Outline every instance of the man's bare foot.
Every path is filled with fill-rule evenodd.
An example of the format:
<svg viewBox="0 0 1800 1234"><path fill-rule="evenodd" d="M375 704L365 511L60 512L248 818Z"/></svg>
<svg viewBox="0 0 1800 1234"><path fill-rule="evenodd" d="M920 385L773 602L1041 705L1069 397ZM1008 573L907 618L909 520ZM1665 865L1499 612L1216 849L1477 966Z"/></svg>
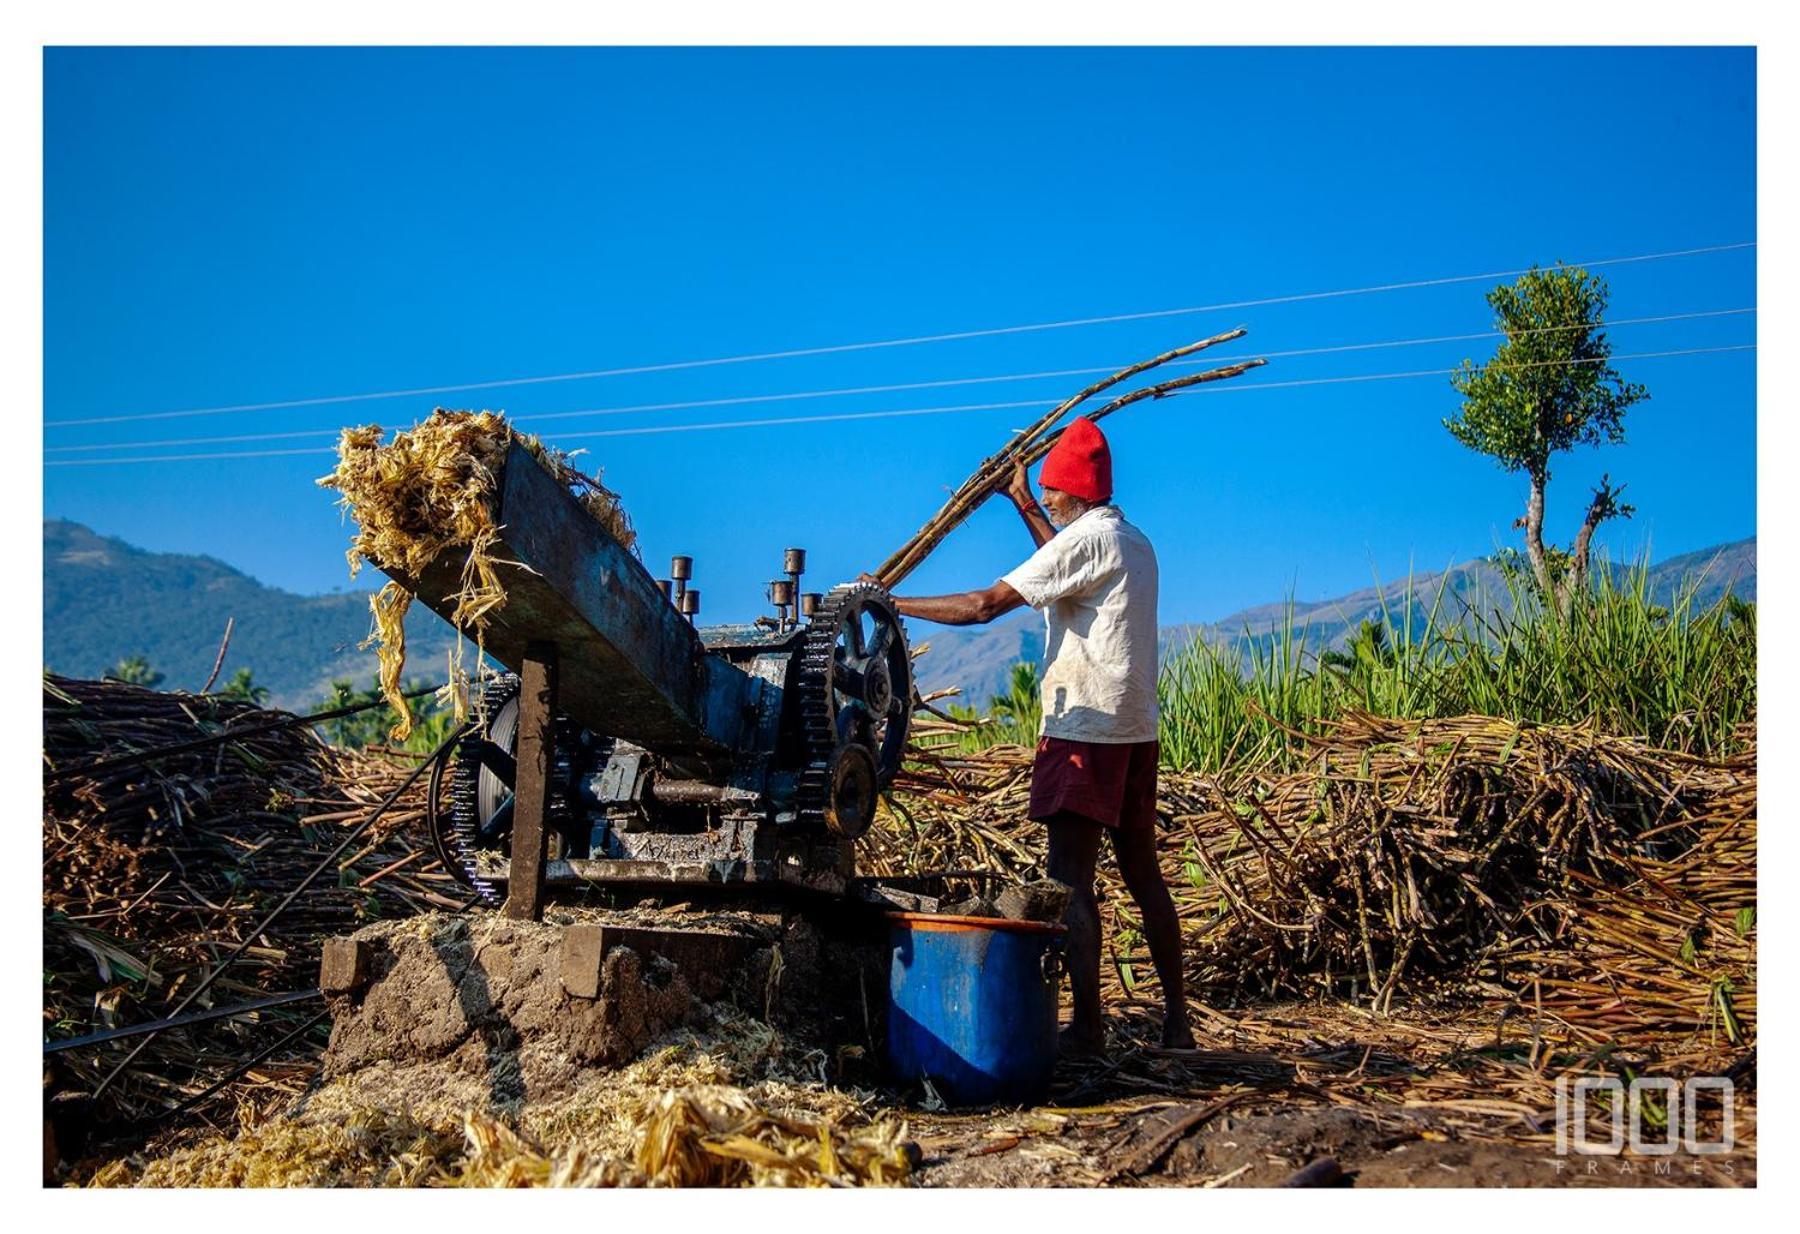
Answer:
<svg viewBox="0 0 1800 1234"><path fill-rule="evenodd" d="M1078 1060L1099 1058L1104 1056L1104 1038L1102 1033L1079 1033L1071 1026L1060 1029L1058 1036L1058 1057L1067 1060Z"/></svg>

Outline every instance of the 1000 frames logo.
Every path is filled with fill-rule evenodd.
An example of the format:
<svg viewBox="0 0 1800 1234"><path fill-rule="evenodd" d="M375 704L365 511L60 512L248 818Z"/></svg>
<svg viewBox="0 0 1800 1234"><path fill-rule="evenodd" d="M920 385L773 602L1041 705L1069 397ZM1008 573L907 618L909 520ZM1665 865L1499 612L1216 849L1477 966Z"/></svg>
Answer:
<svg viewBox="0 0 1800 1234"><path fill-rule="evenodd" d="M1726 1076L1691 1077L1682 1082L1669 1077L1637 1077L1627 1083L1616 1076L1561 1077L1556 1086L1556 1169L1559 1174L1571 1169L1596 1176L1604 1172L1672 1177L1678 1170L1698 1174L1710 1167L1728 1176L1736 1174L1730 1155L1736 1143L1735 1122L1736 1099L1734 1082Z"/></svg>

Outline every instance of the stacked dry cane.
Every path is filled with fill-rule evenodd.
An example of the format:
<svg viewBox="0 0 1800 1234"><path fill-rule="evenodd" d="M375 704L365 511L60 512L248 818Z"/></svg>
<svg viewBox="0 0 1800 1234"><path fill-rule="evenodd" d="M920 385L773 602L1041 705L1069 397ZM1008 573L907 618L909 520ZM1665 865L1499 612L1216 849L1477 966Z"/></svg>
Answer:
<svg viewBox="0 0 1800 1234"><path fill-rule="evenodd" d="M167 1014L223 955L407 774L407 764L329 747L302 725L267 731L290 716L215 696L162 693L121 683L46 677L44 684L44 1037L48 1042L153 1020ZM224 1006L316 984L320 938L354 930L372 918L459 906L458 887L438 868L422 833L423 785L372 833L263 934L205 996L205 1006ZM121 1111L135 1117L174 1105L312 1014L305 1004L162 1034L108 1092ZM86 1092L138 1041L128 1040L54 1055L63 1086ZM300 1045L297 1065L279 1057L231 1091L233 1097L276 1075L296 1084L311 1070L310 1048ZM133 761L133 755L234 732L244 735L196 749Z"/></svg>
<svg viewBox="0 0 1800 1234"><path fill-rule="evenodd" d="M889 589L897 586L950 534L1006 482L1017 462L1029 467L1045 457L1063 431L1054 428L1064 416L1100 393L1151 370L1245 335L1247 330L1239 328L1188 344L1128 367L1070 397L1013 437L1001 450L984 461L925 525L873 573ZM1135 402L1165 397L1181 389L1235 377L1267 362L1260 358L1230 364L1133 390L1084 415L1096 422Z"/></svg>

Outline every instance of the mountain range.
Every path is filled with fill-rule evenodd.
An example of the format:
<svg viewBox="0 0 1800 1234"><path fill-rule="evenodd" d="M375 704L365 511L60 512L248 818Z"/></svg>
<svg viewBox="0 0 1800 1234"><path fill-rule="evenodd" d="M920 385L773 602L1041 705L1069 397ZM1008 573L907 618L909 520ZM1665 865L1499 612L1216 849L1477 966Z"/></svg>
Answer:
<svg viewBox="0 0 1800 1234"><path fill-rule="evenodd" d="M366 686L374 673L374 653L357 647L370 630L367 590L305 596L272 588L209 556L149 552L67 520L51 519L44 523L44 657L46 667L71 676L98 677L128 656L143 655L171 688L197 690L211 671L228 617L236 621L221 680L245 666L278 706L305 708L325 697L332 681L347 678ZM1435 602L1439 621L1510 608L1510 597L1499 569L1481 559L1320 602L1278 601L1248 608L1214 622L1171 625L1160 631L1164 652L1198 637L1246 648L1276 638L1290 620L1314 650L1342 646L1363 620L1385 616L1396 627L1409 617L1419 629ZM908 623L912 643L931 645L918 662L921 690L960 686L963 698L980 703L1002 690L1012 663L1041 658L1044 640L1043 617L1027 610L975 629ZM1713 602L1728 589L1749 600L1756 595L1756 539L1752 538L1666 559L1650 569L1649 587L1663 603L1686 583L1701 604ZM407 621L409 675L435 680L456 637L447 623L416 605Z"/></svg>
<svg viewBox="0 0 1800 1234"><path fill-rule="evenodd" d="M250 667L255 683L269 688L274 705L303 708L326 697L333 679L350 679L359 687L370 685L375 669L374 651L357 649L370 630L369 591L304 596L270 587L209 556L149 552L67 520L44 521L44 666L64 675L97 678L128 656L142 655L163 678L164 688L199 690L213 667L228 617L235 623L220 682L240 668ZM455 631L420 605L407 619L408 673L439 680Z"/></svg>

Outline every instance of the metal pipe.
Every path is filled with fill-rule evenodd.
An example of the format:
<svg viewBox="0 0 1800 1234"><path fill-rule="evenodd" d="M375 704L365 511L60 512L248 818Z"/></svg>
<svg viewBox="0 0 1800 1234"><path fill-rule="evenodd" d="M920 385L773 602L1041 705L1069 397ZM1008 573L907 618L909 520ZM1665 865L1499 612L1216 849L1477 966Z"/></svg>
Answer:
<svg viewBox="0 0 1800 1234"><path fill-rule="evenodd" d="M323 997L322 991L315 989L271 996L246 1003L207 1010L150 1022L107 1030L67 1039L43 1043L43 1054L48 1055L150 1033L157 1033L166 1029L201 1024Z"/></svg>
<svg viewBox="0 0 1800 1234"><path fill-rule="evenodd" d="M724 786L697 781L656 779L650 786L650 795L663 804L716 804L722 800L729 790Z"/></svg>
<svg viewBox="0 0 1800 1234"><path fill-rule="evenodd" d="M328 1009L319 1013L261 1051L251 1058L242 1062L205 1090L185 1100L173 1108L149 1117L136 1126L151 1127L174 1118L198 1105L250 1070L303 1036L328 1018L331 1013Z"/></svg>

